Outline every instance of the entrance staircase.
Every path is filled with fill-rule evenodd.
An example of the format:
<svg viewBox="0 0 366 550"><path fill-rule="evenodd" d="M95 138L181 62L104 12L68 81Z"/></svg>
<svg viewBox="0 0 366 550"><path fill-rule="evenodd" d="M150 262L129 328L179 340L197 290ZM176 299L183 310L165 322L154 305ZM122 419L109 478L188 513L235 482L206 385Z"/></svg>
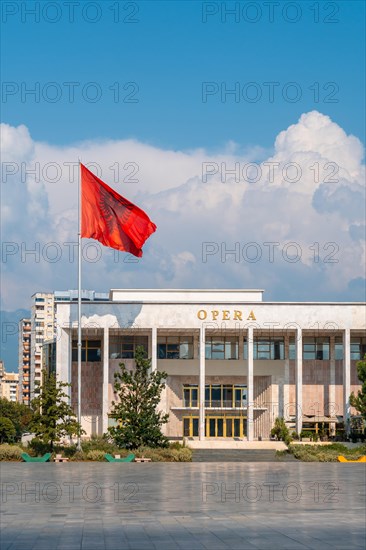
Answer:
<svg viewBox="0 0 366 550"><path fill-rule="evenodd" d="M297 460L291 455L285 455L278 457L275 450L265 449L193 449L192 460L194 462L223 462L221 463L230 462L275 462L292 461Z"/></svg>

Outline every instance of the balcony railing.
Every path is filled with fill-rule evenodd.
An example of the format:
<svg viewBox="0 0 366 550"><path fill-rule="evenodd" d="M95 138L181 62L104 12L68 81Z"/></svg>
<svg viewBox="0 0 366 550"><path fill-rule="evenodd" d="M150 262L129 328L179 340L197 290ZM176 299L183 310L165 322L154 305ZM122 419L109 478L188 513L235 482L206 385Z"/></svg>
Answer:
<svg viewBox="0 0 366 550"><path fill-rule="evenodd" d="M217 408L215 409L224 408L240 408L247 407L246 401L237 400L233 402L232 400L205 400L205 408ZM199 407L199 400L191 400L190 402L186 401L183 403L183 407L188 408L194 408Z"/></svg>

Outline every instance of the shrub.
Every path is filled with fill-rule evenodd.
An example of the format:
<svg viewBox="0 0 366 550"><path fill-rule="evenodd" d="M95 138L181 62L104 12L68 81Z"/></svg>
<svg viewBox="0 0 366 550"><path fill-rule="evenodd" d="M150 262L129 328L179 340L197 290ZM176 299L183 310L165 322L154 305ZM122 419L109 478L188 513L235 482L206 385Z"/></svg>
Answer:
<svg viewBox="0 0 366 550"><path fill-rule="evenodd" d="M81 446L83 451L86 453L93 450L104 451L104 453L108 453L112 454L119 453L118 447L113 443L105 436L92 436L89 440L82 442Z"/></svg>
<svg viewBox="0 0 366 550"><path fill-rule="evenodd" d="M136 457L142 457L151 458L152 462L190 462L192 459L192 452L190 448L186 447L174 445L173 447L163 448L152 448L145 446L133 451ZM105 450L93 449L86 452L85 450L81 451L77 451L73 448L73 452L70 458L71 461L104 461ZM119 454L122 458L128 455L132 451L125 449L113 449L112 454ZM66 456L67 451L65 447L64 453Z"/></svg>
<svg viewBox="0 0 366 550"><path fill-rule="evenodd" d="M277 417L275 420L274 426L271 431L271 436L275 437L279 440L286 441L286 439L290 438L289 430L287 426L283 417Z"/></svg>
<svg viewBox="0 0 366 550"><path fill-rule="evenodd" d="M179 455L179 461L184 462L188 462L192 461L192 450L186 447L184 448L183 448L178 451Z"/></svg>
<svg viewBox="0 0 366 550"><path fill-rule="evenodd" d="M285 436L284 441L287 446L288 446L292 443L293 439L290 435L286 435L288 436Z"/></svg>
<svg viewBox="0 0 366 550"><path fill-rule="evenodd" d="M8 418L4 417L0 417L0 442L2 443L6 443L13 442L16 435L16 430L14 425L12 421Z"/></svg>
<svg viewBox="0 0 366 550"><path fill-rule="evenodd" d="M50 445L51 444L43 442L40 438L34 438L28 443L28 447L31 455L40 456L44 455L46 453L51 451Z"/></svg>
<svg viewBox="0 0 366 550"><path fill-rule="evenodd" d="M100 450L92 450L86 453L87 460L94 461L104 461L104 458L105 452Z"/></svg>
<svg viewBox="0 0 366 550"><path fill-rule="evenodd" d="M169 444L169 448L171 449L175 449L179 450L183 448L187 448L186 447L184 440L182 445L179 441L174 441L176 442L170 442Z"/></svg>
<svg viewBox="0 0 366 550"><path fill-rule="evenodd" d="M157 448L141 447L135 451L136 457L143 457L150 458L154 462L187 462L192 460L192 452L189 448L180 446L180 448Z"/></svg>
<svg viewBox="0 0 366 550"><path fill-rule="evenodd" d="M335 443L327 446L315 445L291 445L288 450L299 460L307 462L337 462L339 455L343 455L348 459L357 459L366 454L366 444L353 449L350 449L339 443Z"/></svg>
<svg viewBox="0 0 366 550"><path fill-rule="evenodd" d="M74 455L70 458L70 461L86 461L87 459L87 454L82 451L76 451Z"/></svg>
<svg viewBox="0 0 366 550"><path fill-rule="evenodd" d="M23 451L20 447L13 445L6 444L2 444L1 446L0 444L0 461L20 461L21 459L21 455Z"/></svg>
<svg viewBox="0 0 366 550"><path fill-rule="evenodd" d="M70 458L74 456L77 451L77 449L76 445L72 445L70 446L60 447L56 447L56 452L61 452L65 455L63 456Z"/></svg>

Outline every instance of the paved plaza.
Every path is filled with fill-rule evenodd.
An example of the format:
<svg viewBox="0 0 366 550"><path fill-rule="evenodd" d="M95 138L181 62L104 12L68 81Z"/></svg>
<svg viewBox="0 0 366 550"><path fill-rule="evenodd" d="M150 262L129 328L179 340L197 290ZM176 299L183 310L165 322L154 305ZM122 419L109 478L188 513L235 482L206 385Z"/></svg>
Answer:
<svg viewBox="0 0 366 550"><path fill-rule="evenodd" d="M122 549L193 550L240 550L363 549L365 545L365 464L283 463L184 463L118 464L96 463L41 464L1 463L2 508L1 513L1 550L118 550Z"/></svg>

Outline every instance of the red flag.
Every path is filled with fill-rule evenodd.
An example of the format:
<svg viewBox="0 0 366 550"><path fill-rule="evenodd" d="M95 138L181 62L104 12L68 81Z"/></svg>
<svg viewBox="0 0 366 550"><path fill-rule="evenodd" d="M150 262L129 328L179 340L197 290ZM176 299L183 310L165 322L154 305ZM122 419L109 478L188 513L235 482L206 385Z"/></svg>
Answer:
<svg viewBox="0 0 366 550"><path fill-rule="evenodd" d="M138 257L142 257L142 246L148 238L156 229L156 225L152 222L144 211L120 195L81 164L81 237L90 238L97 240L104 245L115 249L128 252Z"/></svg>

